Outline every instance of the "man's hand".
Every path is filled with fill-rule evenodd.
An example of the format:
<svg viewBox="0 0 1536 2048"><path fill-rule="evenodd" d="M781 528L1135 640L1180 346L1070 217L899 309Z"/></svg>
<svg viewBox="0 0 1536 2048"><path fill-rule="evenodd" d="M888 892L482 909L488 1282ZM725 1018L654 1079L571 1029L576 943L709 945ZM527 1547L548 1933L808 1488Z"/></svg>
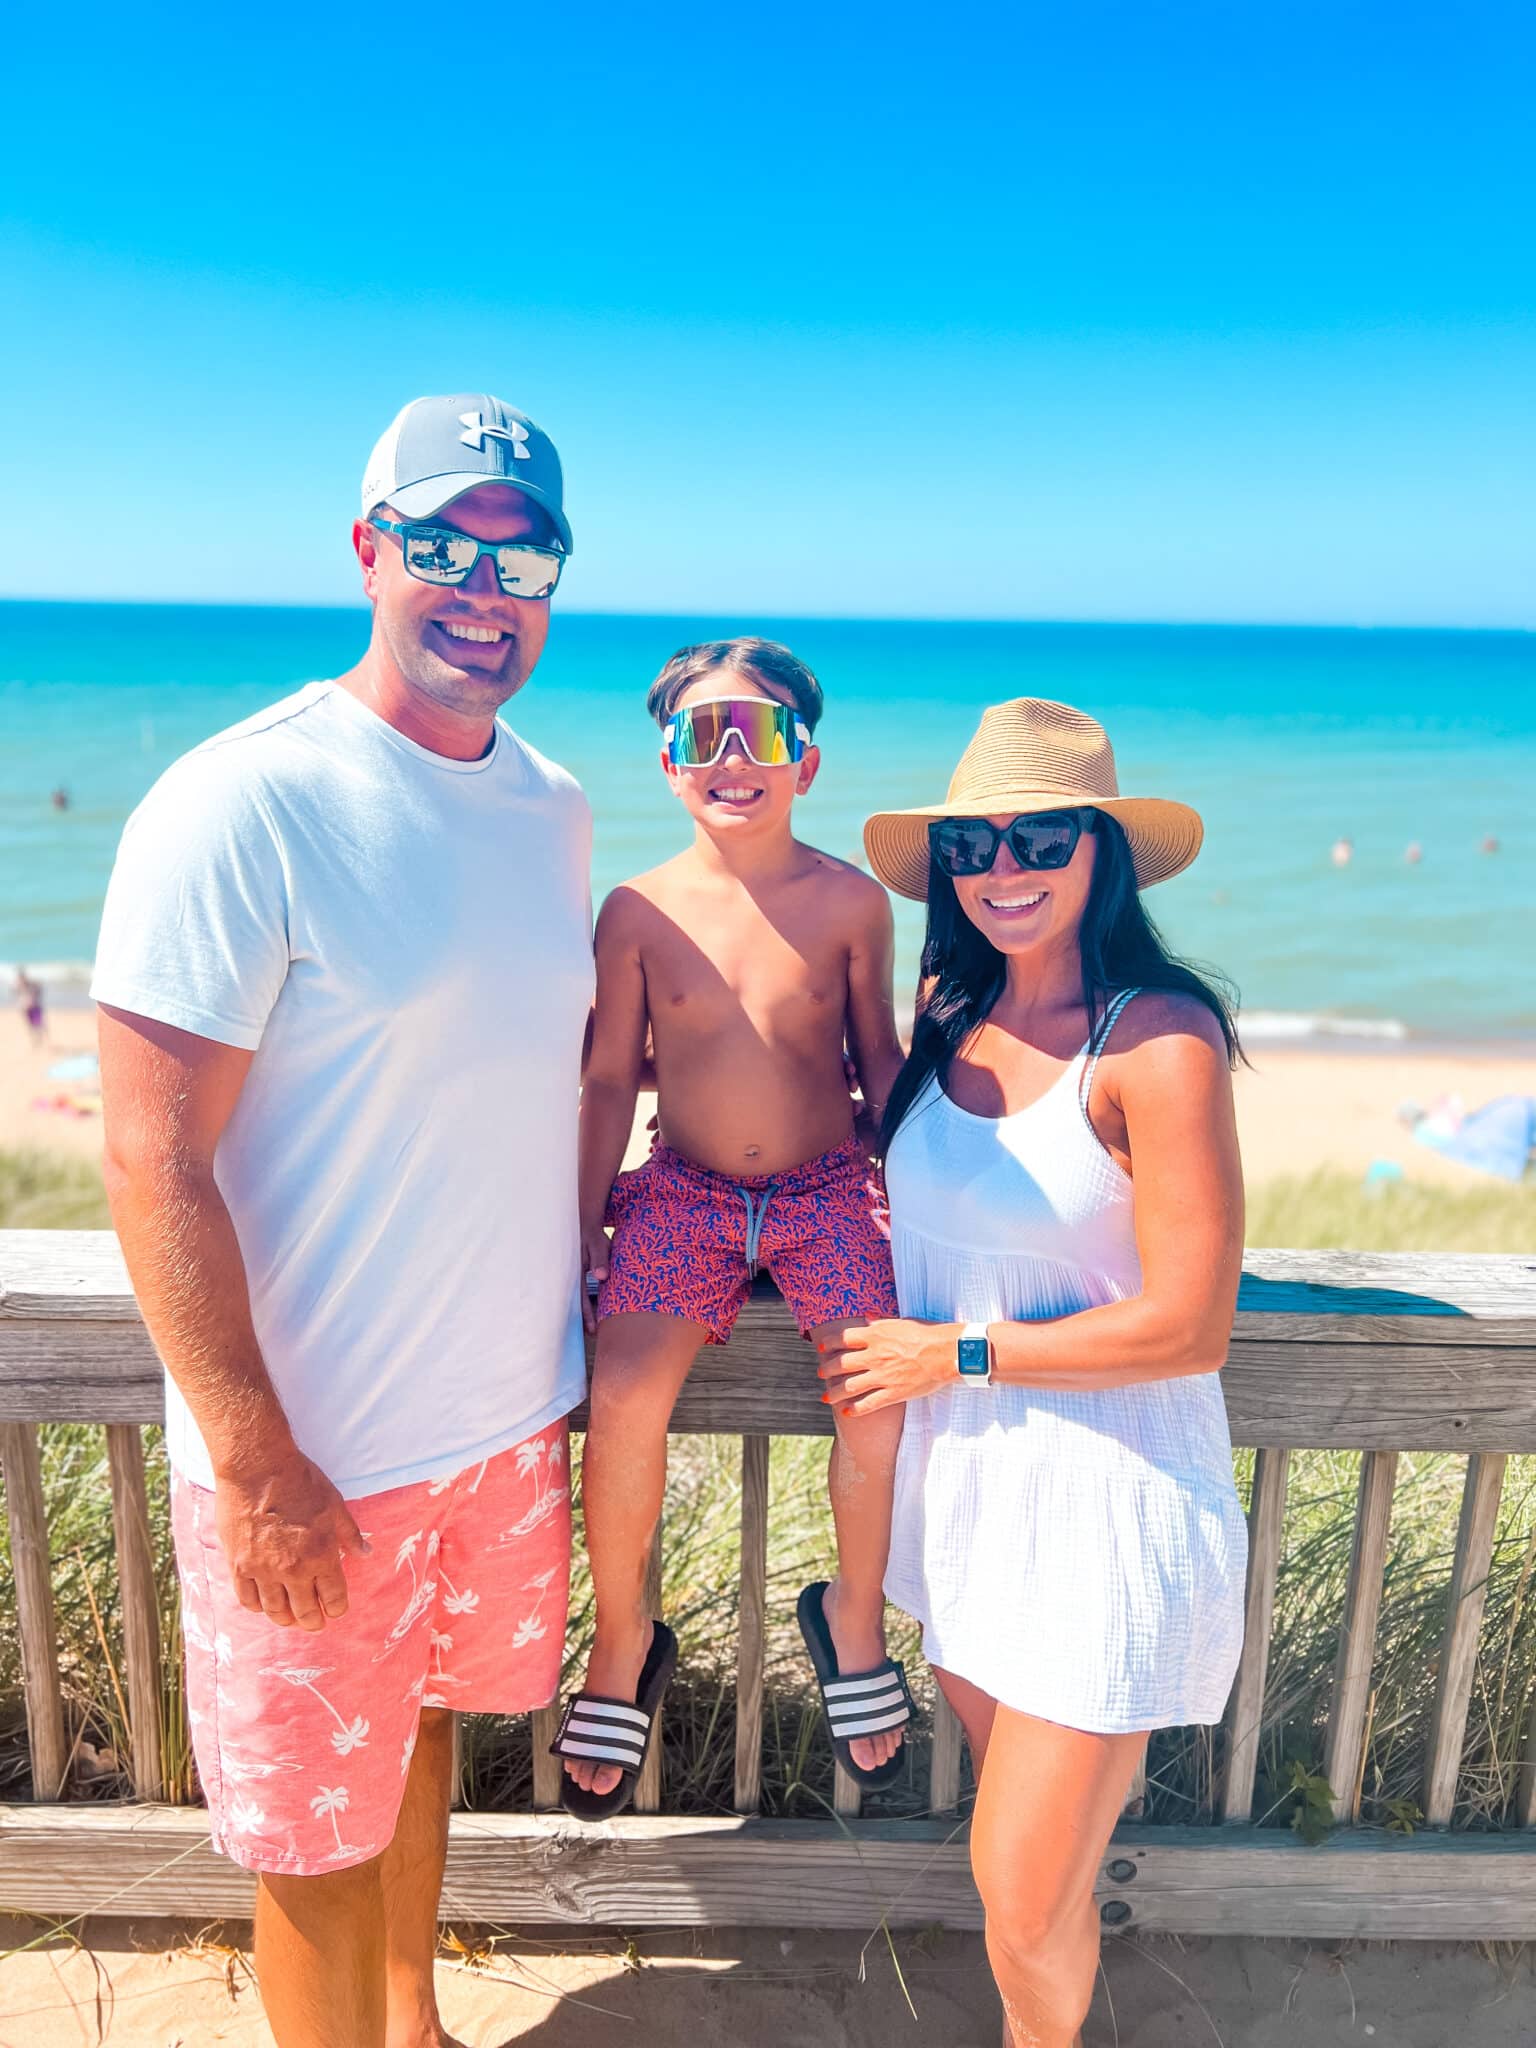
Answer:
<svg viewBox="0 0 1536 2048"><path fill-rule="evenodd" d="M582 1266L581 1299L584 1327L588 1333L595 1333L597 1327L596 1300L589 1290L589 1281L600 1282L608 1276L610 1261L610 1241L601 1221L581 1226L581 1252Z"/></svg>
<svg viewBox="0 0 1536 2048"><path fill-rule="evenodd" d="M367 1556L370 1549L339 1492L313 1462L295 1450L281 1464L258 1475L219 1478L216 1483L216 1525L241 1605L251 1612L264 1612L273 1623L316 1631L347 1613L348 1596L342 1561L347 1555Z"/></svg>

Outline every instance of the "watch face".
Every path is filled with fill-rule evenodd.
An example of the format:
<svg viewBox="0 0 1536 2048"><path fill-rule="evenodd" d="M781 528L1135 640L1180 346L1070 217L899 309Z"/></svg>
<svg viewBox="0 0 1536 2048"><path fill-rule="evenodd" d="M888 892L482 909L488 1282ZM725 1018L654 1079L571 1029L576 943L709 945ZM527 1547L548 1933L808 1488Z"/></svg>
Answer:
<svg viewBox="0 0 1536 2048"><path fill-rule="evenodd" d="M986 1339L958 1339L957 1346L957 1370L961 1376L987 1377L990 1369L989 1348Z"/></svg>

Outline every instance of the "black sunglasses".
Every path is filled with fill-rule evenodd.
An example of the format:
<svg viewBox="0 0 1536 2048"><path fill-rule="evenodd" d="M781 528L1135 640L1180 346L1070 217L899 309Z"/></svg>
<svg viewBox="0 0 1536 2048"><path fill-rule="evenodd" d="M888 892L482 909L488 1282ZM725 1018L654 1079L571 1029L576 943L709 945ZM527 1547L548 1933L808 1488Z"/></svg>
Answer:
<svg viewBox="0 0 1536 2048"><path fill-rule="evenodd" d="M1092 806L1081 807L1020 816L1001 829L984 818L954 818L931 821L928 830L931 859L949 877L985 874L993 868L999 847L1005 839L1020 869L1049 870L1064 868L1071 860L1082 833L1094 831L1096 814Z"/></svg>

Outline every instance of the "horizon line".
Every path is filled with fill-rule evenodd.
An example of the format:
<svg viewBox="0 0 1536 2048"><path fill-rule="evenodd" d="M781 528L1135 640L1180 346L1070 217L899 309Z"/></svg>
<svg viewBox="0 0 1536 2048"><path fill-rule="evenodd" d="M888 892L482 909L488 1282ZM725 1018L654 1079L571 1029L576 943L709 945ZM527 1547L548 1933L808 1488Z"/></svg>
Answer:
<svg viewBox="0 0 1536 2048"><path fill-rule="evenodd" d="M1096 617L1077 618L1035 614L922 615L763 610L755 613L762 620L814 624L926 627L978 627L1001 626L1114 630L1318 632L1536 635L1536 621L1520 624L1424 622L1409 623L1386 620L1335 620ZM173 610L284 611L367 615L367 603L296 601L274 598L203 598L84 596L40 596L0 593L0 605ZM728 619L740 617L741 607L718 611L707 608L645 611L594 607L558 611L560 619Z"/></svg>

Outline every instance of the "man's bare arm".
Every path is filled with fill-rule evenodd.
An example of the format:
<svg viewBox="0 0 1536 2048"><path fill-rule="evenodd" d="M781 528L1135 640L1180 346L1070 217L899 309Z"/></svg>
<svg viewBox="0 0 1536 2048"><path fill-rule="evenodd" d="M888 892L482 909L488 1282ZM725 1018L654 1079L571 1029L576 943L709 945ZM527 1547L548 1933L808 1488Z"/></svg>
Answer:
<svg viewBox="0 0 1536 2048"><path fill-rule="evenodd" d="M341 1559L367 1548L338 1491L297 1446L261 1355L252 1321L246 1275L233 1224L213 1176L214 1150L240 1095L252 1054L104 1005L98 1016L106 1147L104 1169L112 1215L145 1323L208 1448L215 1475L217 1526L242 1605L281 1624L315 1629L346 1611L347 1594Z"/></svg>

